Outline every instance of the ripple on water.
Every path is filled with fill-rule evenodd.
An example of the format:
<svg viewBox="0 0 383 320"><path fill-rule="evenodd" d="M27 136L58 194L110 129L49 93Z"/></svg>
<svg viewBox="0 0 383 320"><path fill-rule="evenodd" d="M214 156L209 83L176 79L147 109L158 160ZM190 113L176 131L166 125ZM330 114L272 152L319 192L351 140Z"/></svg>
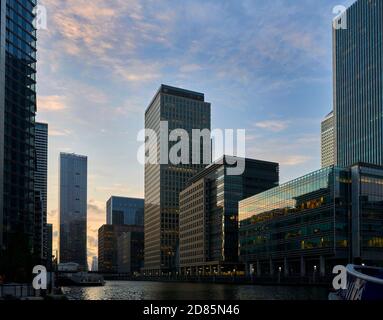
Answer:
<svg viewBox="0 0 383 320"><path fill-rule="evenodd" d="M197 299L202 300L326 300L328 292L325 288L317 287L289 287L245 285L217 284L187 283L169 283L136 281L107 281L104 287L64 287L63 290L69 299L80 300L193 300Z"/></svg>

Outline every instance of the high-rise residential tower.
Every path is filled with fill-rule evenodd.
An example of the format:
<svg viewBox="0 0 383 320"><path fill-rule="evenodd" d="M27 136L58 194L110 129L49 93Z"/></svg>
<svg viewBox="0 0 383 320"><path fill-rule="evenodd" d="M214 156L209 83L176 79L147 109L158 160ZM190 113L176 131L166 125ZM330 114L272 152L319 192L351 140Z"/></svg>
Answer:
<svg viewBox="0 0 383 320"><path fill-rule="evenodd" d="M336 164L335 163L335 147L334 124L334 115L332 110L321 122L321 164L322 168Z"/></svg>
<svg viewBox="0 0 383 320"><path fill-rule="evenodd" d="M36 0L23 1L19 0L1 0L0 5L0 158L0 268L6 271L10 280L20 268L25 269L25 273L29 272L27 264L33 252L34 240L34 134L36 103L36 31L33 25L34 15L33 10L36 4Z"/></svg>
<svg viewBox="0 0 383 320"><path fill-rule="evenodd" d="M336 146L336 163L341 166L348 166L361 161L379 165L383 165L383 53L383 44L382 40L383 28L383 0L358 0L334 23L333 42L334 88L334 107Z"/></svg>
<svg viewBox="0 0 383 320"><path fill-rule="evenodd" d="M60 153L59 186L59 225L60 229L59 236L59 257L60 263L74 262L79 264L82 269L87 269L87 157L75 154Z"/></svg>
<svg viewBox="0 0 383 320"><path fill-rule="evenodd" d="M36 208L41 207L40 210L36 210L35 214L41 213L41 217L38 219L34 219L39 221L39 225L34 227L36 231L35 238L38 239L36 246L40 246L40 254L42 259L46 261L48 245L47 232L47 197L48 153L48 125L45 123L40 123L36 122L35 131L35 148L36 152L35 169L34 177L35 183L35 201L41 201L41 205L34 207ZM38 232L40 235L36 236Z"/></svg>
<svg viewBox="0 0 383 320"><path fill-rule="evenodd" d="M156 274L163 272L175 272L177 264L179 217L179 194L184 188L188 180L205 167L204 163L191 164L192 151L189 155L189 164L174 164L164 161L169 155L169 150L178 142L168 142L167 134L171 131L177 129L184 129L191 138L193 129L210 129L210 121L211 105L205 101L204 94L187 90L161 85L145 113L145 128L153 130L159 139L158 144L155 148L155 161L145 165L145 259L144 267L146 272ZM149 151L153 151L152 141L148 140L146 146ZM201 146L196 152L203 159Z"/></svg>

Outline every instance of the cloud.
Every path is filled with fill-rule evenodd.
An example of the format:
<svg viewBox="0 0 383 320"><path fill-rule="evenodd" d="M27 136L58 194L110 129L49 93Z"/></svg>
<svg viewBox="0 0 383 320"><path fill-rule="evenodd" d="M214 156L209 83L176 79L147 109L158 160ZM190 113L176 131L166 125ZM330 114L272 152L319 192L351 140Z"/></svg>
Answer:
<svg viewBox="0 0 383 320"><path fill-rule="evenodd" d="M98 245L98 241L97 237L92 236L88 235L88 246L93 247L97 247Z"/></svg>
<svg viewBox="0 0 383 320"><path fill-rule="evenodd" d="M308 162L311 158L310 156L298 155L289 155L291 156L283 157L283 155L280 159L280 164L283 165L290 166L294 166L302 164Z"/></svg>
<svg viewBox="0 0 383 320"><path fill-rule="evenodd" d="M99 205L95 200L90 200L90 202L88 204L88 211L89 211L88 215L105 215L105 211L104 206Z"/></svg>
<svg viewBox="0 0 383 320"><path fill-rule="evenodd" d="M68 136L72 134L72 131L67 129L57 129L49 127L49 136L54 137L61 137Z"/></svg>
<svg viewBox="0 0 383 320"><path fill-rule="evenodd" d="M56 217L58 213L58 210L57 209L53 209L53 210L48 211L48 216L51 217Z"/></svg>
<svg viewBox="0 0 383 320"><path fill-rule="evenodd" d="M274 120L264 120L266 121L262 121L255 123L255 127L268 130L275 132L280 132L288 128L289 123L288 121Z"/></svg>
<svg viewBox="0 0 383 320"><path fill-rule="evenodd" d="M187 65L182 65L180 68L180 72L183 73L188 73L195 72L199 71L203 69L200 64L185 64Z"/></svg>
<svg viewBox="0 0 383 320"><path fill-rule="evenodd" d="M52 112L61 111L65 110L66 108L65 98L62 96L54 95L50 95L52 96L38 96L37 99L37 105L38 111Z"/></svg>

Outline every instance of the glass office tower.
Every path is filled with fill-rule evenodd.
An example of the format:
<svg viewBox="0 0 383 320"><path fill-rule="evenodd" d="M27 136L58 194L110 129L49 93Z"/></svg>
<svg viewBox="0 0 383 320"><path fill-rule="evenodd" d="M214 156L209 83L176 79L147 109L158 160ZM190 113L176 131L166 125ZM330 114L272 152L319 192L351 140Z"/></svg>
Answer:
<svg viewBox="0 0 383 320"><path fill-rule="evenodd" d="M33 252L34 214L34 132L36 105L36 90L35 86L36 74L36 31L33 25L34 16L33 11L36 4L36 0L1 0L0 29L0 246L1 264L6 265L11 273L20 267L25 268Z"/></svg>
<svg viewBox="0 0 383 320"><path fill-rule="evenodd" d="M348 166L358 162L363 162L383 165L383 49L382 35L383 31L383 2L379 0L357 0L340 19L347 19L347 29L334 29L333 34L334 94L334 107L336 130L336 163L341 166Z"/></svg>
<svg viewBox="0 0 383 320"><path fill-rule="evenodd" d="M144 222L144 199L131 198L125 197L112 196L106 203L107 219L107 224L120 225L139 225L143 226Z"/></svg>
<svg viewBox="0 0 383 320"><path fill-rule="evenodd" d="M148 140L146 147L150 150L156 152L156 164L145 164L145 211L144 215L145 223L145 270L149 273L158 274L162 272L175 272L177 261L179 217L179 193L185 187L188 180L205 167L205 164L191 164L192 151L190 153L189 164L181 164L177 165L160 163L160 158L169 154L166 147L162 148L166 143L167 138L163 137L163 134L175 129L185 129L191 138L193 129L210 129L210 103L205 102L204 94L187 90L161 85L145 113L145 128L153 130L160 139L157 147L152 145L153 140ZM166 121L169 129L161 131L161 121ZM169 142L169 150L176 142Z"/></svg>
<svg viewBox="0 0 383 320"><path fill-rule="evenodd" d="M78 263L83 270L87 270L87 157L74 154L60 153L59 184L59 225L60 229L59 234L59 257L60 263L67 263L71 262Z"/></svg>
<svg viewBox="0 0 383 320"><path fill-rule="evenodd" d="M41 235L41 237L36 237L36 233L34 238L41 238L36 245L40 246L40 250L41 258L45 260L47 257L48 244L47 233L47 191L48 159L48 125L45 123L40 123L36 122L35 129L35 147L36 153L35 172L34 176L35 184L35 201L41 201L41 217L39 220L42 227L36 228Z"/></svg>
<svg viewBox="0 0 383 320"><path fill-rule="evenodd" d="M245 170L241 175L228 175L227 170L238 158L225 156L204 169L190 180L187 187L180 194L180 213L179 222L180 244L179 249L181 273L185 275L211 274L232 272L239 269L238 256L238 205L239 201L279 185L279 165L276 163L252 159L243 159Z"/></svg>

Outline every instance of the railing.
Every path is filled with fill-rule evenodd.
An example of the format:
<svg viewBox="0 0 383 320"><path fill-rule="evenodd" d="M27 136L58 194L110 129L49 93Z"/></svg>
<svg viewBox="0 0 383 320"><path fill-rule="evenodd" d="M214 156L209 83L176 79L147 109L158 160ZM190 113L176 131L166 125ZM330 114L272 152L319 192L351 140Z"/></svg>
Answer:
<svg viewBox="0 0 383 320"><path fill-rule="evenodd" d="M196 282L219 283L253 284L292 285L319 285L328 286L331 284L333 277L331 276L324 277L319 275L313 276L307 276L303 277L298 275L291 275L287 276L281 275L246 276L240 275L229 276L219 275L214 276L212 275L166 275L161 276L151 275L131 276L133 275L123 274L101 273L106 281L115 280L138 281L153 281L176 282Z"/></svg>
<svg viewBox="0 0 383 320"><path fill-rule="evenodd" d="M376 273L380 270L382 270L380 268L357 266L349 264L348 266L347 264L347 273L352 276L356 278L359 278L368 282L375 283L381 285L383 285L383 279L381 279L363 273L363 270L368 271L376 271Z"/></svg>
<svg viewBox="0 0 383 320"><path fill-rule="evenodd" d="M38 295L36 291L31 285L23 284L3 284L5 285L0 285L0 298L8 298L6 297L14 298L33 297L38 296Z"/></svg>

